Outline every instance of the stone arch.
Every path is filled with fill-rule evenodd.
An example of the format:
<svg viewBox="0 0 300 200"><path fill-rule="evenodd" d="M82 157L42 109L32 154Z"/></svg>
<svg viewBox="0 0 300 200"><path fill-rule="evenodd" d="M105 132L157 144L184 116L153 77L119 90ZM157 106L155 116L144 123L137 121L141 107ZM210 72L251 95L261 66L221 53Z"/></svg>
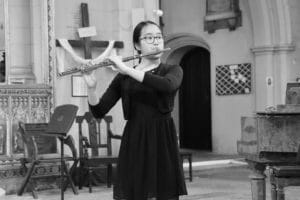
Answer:
<svg viewBox="0 0 300 200"><path fill-rule="evenodd" d="M169 51L164 53L162 57L162 61L169 64L179 64L180 61L185 54L187 52L193 48L197 47L201 47L206 49L210 52L210 48L207 42L202 38L198 36L188 33L178 33L176 34L172 34L167 37L166 36L165 43L166 47L170 47L172 49Z"/></svg>
<svg viewBox="0 0 300 200"><path fill-rule="evenodd" d="M295 51L295 46L292 42L292 37L290 13L288 0L281 0L277 1L267 0L250 0L249 5L253 28L253 37L254 45L251 49L254 56L255 80L255 106L257 111L262 110L269 106L274 106L278 104L285 104L285 97L286 83L293 78L295 73L291 72L289 66L290 52ZM272 77L272 84L266 85L266 79L266 78Z"/></svg>
<svg viewBox="0 0 300 200"><path fill-rule="evenodd" d="M291 24L290 13L289 9L288 0L273 1L271 0L250 0L249 5L250 11L253 24L254 40L254 46L263 46L275 44L288 44L292 42L291 29Z"/></svg>

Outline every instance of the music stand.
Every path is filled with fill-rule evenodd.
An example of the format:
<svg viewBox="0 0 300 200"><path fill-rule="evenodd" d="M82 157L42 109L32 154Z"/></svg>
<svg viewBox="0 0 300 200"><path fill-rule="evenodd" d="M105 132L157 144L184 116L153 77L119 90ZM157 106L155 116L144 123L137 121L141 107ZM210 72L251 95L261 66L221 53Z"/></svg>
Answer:
<svg viewBox="0 0 300 200"><path fill-rule="evenodd" d="M63 165L64 159L64 147L63 138L66 136L70 129L76 117L76 114L78 110L78 107L74 105L68 104L67 105L63 105L55 108L54 112L50 119L48 126L45 132L46 134L47 135L57 137L60 139L61 147L61 200L65 199L64 198L64 186L63 188L64 183L63 179L64 175Z"/></svg>

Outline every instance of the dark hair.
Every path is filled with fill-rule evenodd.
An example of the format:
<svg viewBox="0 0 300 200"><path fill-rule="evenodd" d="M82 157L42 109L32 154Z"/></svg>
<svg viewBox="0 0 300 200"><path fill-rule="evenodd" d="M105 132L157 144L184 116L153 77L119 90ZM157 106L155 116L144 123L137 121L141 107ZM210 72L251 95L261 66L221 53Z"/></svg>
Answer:
<svg viewBox="0 0 300 200"><path fill-rule="evenodd" d="M137 49L136 49L135 44L138 44L140 41L141 32L144 27L148 25L154 25L156 26L162 31L160 26L154 22L152 21L143 21L141 22L135 26L133 33L133 45L134 47L140 55L141 53L141 51Z"/></svg>

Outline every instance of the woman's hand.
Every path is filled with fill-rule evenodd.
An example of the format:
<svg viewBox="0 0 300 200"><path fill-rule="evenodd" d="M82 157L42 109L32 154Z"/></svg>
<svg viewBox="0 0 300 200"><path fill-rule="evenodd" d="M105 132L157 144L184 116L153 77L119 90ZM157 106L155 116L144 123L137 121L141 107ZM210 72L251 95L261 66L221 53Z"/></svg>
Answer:
<svg viewBox="0 0 300 200"><path fill-rule="evenodd" d="M91 89L95 89L97 84L97 80L95 76L95 70L93 70L89 72L84 72L84 69L82 73L82 74L86 83L88 88ZM87 67L88 69L88 67L93 65L93 63L94 62L90 61L83 67Z"/></svg>
<svg viewBox="0 0 300 200"><path fill-rule="evenodd" d="M114 67L122 74L127 75L140 82L142 82L144 78L145 74L145 72L138 70L135 69L127 66L118 56L113 55L108 58L113 64L114 62Z"/></svg>
<svg viewBox="0 0 300 200"><path fill-rule="evenodd" d="M128 72L129 67L126 65L125 64L122 60L120 56L114 55L112 55L108 57L108 61L109 60L114 64L114 68L122 74L127 74Z"/></svg>

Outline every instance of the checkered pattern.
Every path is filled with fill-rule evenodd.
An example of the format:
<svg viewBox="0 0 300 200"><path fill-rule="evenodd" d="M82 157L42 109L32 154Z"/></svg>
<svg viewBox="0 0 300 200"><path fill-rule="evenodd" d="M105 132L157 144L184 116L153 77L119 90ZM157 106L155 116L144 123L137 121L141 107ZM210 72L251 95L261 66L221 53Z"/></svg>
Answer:
<svg viewBox="0 0 300 200"><path fill-rule="evenodd" d="M245 63L243 64L225 65L221 65L216 67L216 94L219 95L224 95L245 94L249 94L251 91L251 64L249 63Z"/></svg>

